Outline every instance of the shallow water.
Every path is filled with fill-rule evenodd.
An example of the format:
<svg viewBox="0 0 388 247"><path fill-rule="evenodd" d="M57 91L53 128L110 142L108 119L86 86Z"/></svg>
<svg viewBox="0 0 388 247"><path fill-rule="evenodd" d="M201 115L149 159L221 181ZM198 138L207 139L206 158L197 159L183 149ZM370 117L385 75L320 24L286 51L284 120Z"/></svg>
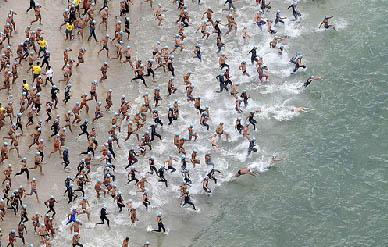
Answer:
<svg viewBox="0 0 388 247"><path fill-rule="evenodd" d="M288 158L281 166L259 177L228 184L219 195L222 211L212 224L198 235L192 246L386 246L388 241L387 230L387 194L386 121L386 70L388 50L386 46L387 26L383 16L387 16L387 1L305 1L301 6L302 12L309 13L302 23L305 31L292 42L292 47L303 52L306 59L310 65L306 74L321 75L325 80L313 84L301 95L296 96L292 101L316 109L290 121L278 123L263 139L269 138L282 151L288 153ZM316 26L323 15L334 15L336 23L340 25L339 32L317 32Z"/></svg>

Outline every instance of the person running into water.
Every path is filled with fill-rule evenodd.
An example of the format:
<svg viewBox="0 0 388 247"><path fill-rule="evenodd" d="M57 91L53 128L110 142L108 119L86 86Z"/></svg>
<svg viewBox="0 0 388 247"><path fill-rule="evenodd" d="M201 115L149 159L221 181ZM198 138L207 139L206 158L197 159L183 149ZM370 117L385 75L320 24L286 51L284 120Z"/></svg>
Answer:
<svg viewBox="0 0 388 247"><path fill-rule="evenodd" d="M107 209L106 211L106 207L102 207L100 211L100 218L101 222L95 224L97 225L102 224L102 225L105 224L105 220L107 225L109 229L110 227L109 222L110 224L110 222L107 216L108 214Z"/></svg>
<svg viewBox="0 0 388 247"><path fill-rule="evenodd" d="M159 212L156 218L157 227L158 227L157 229L153 229L152 231L157 232L162 232L160 231L166 232L166 230L164 225L162 221L162 214Z"/></svg>

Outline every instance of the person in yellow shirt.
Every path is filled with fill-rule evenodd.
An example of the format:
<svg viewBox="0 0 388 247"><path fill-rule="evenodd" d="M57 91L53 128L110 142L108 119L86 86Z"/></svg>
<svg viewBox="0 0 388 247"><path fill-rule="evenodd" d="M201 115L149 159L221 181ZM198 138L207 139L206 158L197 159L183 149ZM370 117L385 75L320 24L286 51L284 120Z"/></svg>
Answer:
<svg viewBox="0 0 388 247"><path fill-rule="evenodd" d="M37 62L35 66L32 67L33 75L33 81L35 81L35 80L41 73L41 69L40 62Z"/></svg>
<svg viewBox="0 0 388 247"><path fill-rule="evenodd" d="M73 4L74 4L76 11L79 12L80 8L80 6L79 8L81 0L74 0Z"/></svg>
<svg viewBox="0 0 388 247"><path fill-rule="evenodd" d="M27 80L23 80L22 85L22 92L26 94L27 95L28 95L30 88L29 83L28 85Z"/></svg>
<svg viewBox="0 0 388 247"><path fill-rule="evenodd" d="M66 25L66 29L65 33L66 35L66 39L64 40L68 40L68 39L72 40L73 36L74 24L71 22L67 22Z"/></svg>
<svg viewBox="0 0 388 247"><path fill-rule="evenodd" d="M47 41L42 37L40 37L40 40L38 42L40 48L39 51L38 55L39 57L41 52L44 53L45 53L45 52L47 48Z"/></svg>

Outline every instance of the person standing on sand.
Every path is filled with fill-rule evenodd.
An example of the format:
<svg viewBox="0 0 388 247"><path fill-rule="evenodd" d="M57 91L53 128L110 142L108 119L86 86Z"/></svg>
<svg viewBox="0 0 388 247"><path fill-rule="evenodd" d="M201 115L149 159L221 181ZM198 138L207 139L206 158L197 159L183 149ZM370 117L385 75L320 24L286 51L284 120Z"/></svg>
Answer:
<svg viewBox="0 0 388 247"><path fill-rule="evenodd" d="M49 210L45 213L47 214L51 212L53 212L52 218L53 217L54 217L56 213L55 209L54 208L55 204L58 203L55 199L54 196L51 195L50 198L51 199L49 199L44 203Z"/></svg>
<svg viewBox="0 0 388 247"><path fill-rule="evenodd" d="M89 25L89 36L87 40L88 40L89 42L92 37L94 38L96 42L98 42L95 31L96 29L96 21L94 20L90 20Z"/></svg>
<svg viewBox="0 0 388 247"><path fill-rule="evenodd" d="M78 232L77 232L73 235L72 240L72 247L77 247L75 246L83 247L83 243L82 245L79 241L80 241L80 236Z"/></svg>
<svg viewBox="0 0 388 247"><path fill-rule="evenodd" d="M36 22L39 21L39 24L42 25L41 9L41 6L38 4L37 3L34 9L35 19L36 20L31 21L30 24L31 25Z"/></svg>
<svg viewBox="0 0 388 247"><path fill-rule="evenodd" d="M27 195L31 195L35 194L37 202L40 203L37 190L37 183L36 178L33 178L31 182L30 181L30 185L31 189L29 194L25 194Z"/></svg>

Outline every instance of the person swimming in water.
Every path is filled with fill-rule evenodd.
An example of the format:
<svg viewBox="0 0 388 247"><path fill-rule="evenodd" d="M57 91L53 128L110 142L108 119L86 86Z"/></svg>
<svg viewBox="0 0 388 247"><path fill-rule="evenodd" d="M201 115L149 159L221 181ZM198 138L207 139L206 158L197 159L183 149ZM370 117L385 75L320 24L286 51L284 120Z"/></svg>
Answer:
<svg viewBox="0 0 388 247"><path fill-rule="evenodd" d="M325 29L326 30L330 28L331 28L336 31L336 29L334 25L333 24L329 24L329 20L333 18L333 16L325 16L323 20L321 22L319 26L320 29L322 26L323 25Z"/></svg>
<svg viewBox="0 0 388 247"><path fill-rule="evenodd" d="M235 175L235 177L239 177L243 175L249 175L254 176L258 175L257 173L253 172L250 168L246 167L242 167L242 169L241 167Z"/></svg>
<svg viewBox="0 0 388 247"><path fill-rule="evenodd" d="M311 76L306 80L307 81L303 83L303 87L306 88L311 84L313 80L321 80L321 77L313 76Z"/></svg>

